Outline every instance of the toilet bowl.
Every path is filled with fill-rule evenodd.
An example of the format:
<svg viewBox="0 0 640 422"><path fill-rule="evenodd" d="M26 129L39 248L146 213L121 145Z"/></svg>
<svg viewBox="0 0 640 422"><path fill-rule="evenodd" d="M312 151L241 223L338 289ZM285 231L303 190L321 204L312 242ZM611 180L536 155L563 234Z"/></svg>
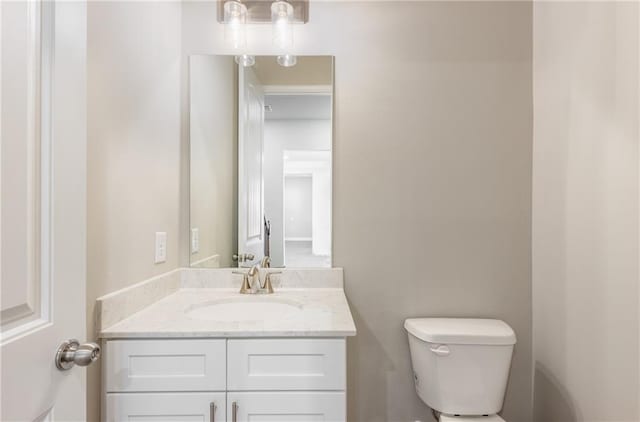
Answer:
<svg viewBox="0 0 640 422"><path fill-rule="evenodd" d="M505 422L497 413L502 409L516 337L514 332L504 321L488 319L443 318L418 318L405 320L405 326L408 334L416 393L427 405L440 414L439 422Z"/></svg>

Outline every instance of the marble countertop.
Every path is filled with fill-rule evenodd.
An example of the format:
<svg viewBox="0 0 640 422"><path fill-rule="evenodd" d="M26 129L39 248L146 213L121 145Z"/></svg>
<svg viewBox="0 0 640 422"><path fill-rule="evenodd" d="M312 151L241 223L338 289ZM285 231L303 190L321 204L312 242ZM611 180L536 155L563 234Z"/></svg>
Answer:
<svg viewBox="0 0 640 422"><path fill-rule="evenodd" d="M215 337L334 337L355 336L356 328L344 292L342 288L281 288L271 295L249 295L239 294L237 288L182 288L118 322L103 329L99 335L106 339L126 338ZM231 310L226 304L243 302L242 318L237 319L225 312Z"/></svg>

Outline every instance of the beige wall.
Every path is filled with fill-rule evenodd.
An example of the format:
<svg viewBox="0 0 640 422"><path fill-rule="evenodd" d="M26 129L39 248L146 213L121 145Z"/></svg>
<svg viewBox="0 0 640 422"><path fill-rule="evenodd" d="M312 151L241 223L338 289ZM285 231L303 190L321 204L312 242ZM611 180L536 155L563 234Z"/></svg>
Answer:
<svg viewBox="0 0 640 422"><path fill-rule="evenodd" d="M332 57L324 56L317 57L311 56L303 56L298 58L296 66L286 68L279 65L274 57L256 57L256 62L253 68L255 75L263 85L322 85L331 86L333 83L333 64Z"/></svg>
<svg viewBox="0 0 640 422"><path fill-rule="evenodd" d="M93 321L96 297L178 267L180 168L180 5L176 3L96 2L88 2L88 157L88 228L87 321ZM89 369L88 416L91 421L98 421L99 395L99 367ZM154 239L156 231L166 231L168 236L168 258L166 263L154 265ZM90 340L96 337L90 322L87 335Z"/></svg>
<svg viewBox="0 0 640 422"><path fill-rule="evenodd" d="M346 290L359 332L348 344L349 421L430 421L430 412L414 392L406 334L401 326L405 318L419 316L477 316L502 318L515 328L519 338L504 410L507 421L524 422L531 420L531 336L530 227L532 110L531 63L531 3L525 2L314 2L309 24L296 27L296 51L303 55L335 55L336 124L334 145L333 240L334 264L345 268ZM188 105L188 54L226 54L222 26L216 23L215 3L183 3L182 106ZM253 28L248 41L254 54L272 54L270 27L266 25ZM183 156L188 153L188 131L183 130Z"/></svg>
<svg viewBox="0 0 640 422"><path fill-rule="evenodd" d="M236 182L237 167L236 116L236 66L232 57L210 56L195 56L190 57L190 127L190 228L199 228L200 247L198 253L190 253L190 260L192 264L218 254L220 267L229 267L232 263L232 255L237 252L237 233L236 226L237 214L235 205L237 194L234 189ZM206 262L199 266L212 266Z"/></svg>
<svg viewBox="0 0 640 422"><path fill-rule="evenodd" d="M503 318L515 328L519 338L503 415L510 421L525 422L531 419L530 199L531 191L531 4L526 2L318 2L313 5L310 23L296 28L297 54L335 55L336 113L334 149L333 264L345 267L346 290L360 334L349 342L349 421L385 421L429 420L430 412L414 393L403 319L416 316L478 316ZM178 248L182 265L188 263L189 215L188 54L225 54L222 26L216 23L215 2L183 2L182 11L177 3L93 3L89 3L89 252L88 299L90 319L95 297L176 267ZM153 232L168 231L169 261L159 266L153 265ZM269 25L253 28L249 43L257 54L271 54ZM90 373L89 410L96 411L99 399L95 369Z"/></svg>
<svg viewBox="0 0 640 422"><path fill-rule="evenodd" d="M534 147L533 172L533 293L535 380L535 421L548 422L594 421L602 422L639 421L639 375L638 254L638 146L639 12L637 3L576 2L563 4L539 2L534 5Z"/></svg>

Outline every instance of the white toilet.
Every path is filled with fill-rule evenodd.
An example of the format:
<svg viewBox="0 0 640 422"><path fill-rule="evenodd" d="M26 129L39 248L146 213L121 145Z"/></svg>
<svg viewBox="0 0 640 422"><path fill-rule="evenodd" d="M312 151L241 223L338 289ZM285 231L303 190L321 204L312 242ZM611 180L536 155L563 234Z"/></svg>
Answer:
<svg viewBox="0 0 640 422"><path fill-rule="evenodd" d="M408 333L414 378L417 394L427 405L440 414L439 422L505 422L497 413L502 409L509 373L513 349L516 339L513 329L503 321L487 319L439 318L406 319L404 326Z"/></svg>

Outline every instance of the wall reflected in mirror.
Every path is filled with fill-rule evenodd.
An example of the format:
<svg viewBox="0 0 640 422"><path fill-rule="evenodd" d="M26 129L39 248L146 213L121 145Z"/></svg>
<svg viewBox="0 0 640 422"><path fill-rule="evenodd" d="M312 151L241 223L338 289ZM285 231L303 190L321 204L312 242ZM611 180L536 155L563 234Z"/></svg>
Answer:
<svg viewBox="0 0 640 422"><path fill-rule="evenodd" d="M258 56L253 67L238 67L232 56L197 55L190 58L190 264L195 267L246 267L270 261L270 267L307 268L331 266L331 232L333 100L333 58L329 56L299 56L297 66L286 68L278 65L275 56Z"/></svg>

